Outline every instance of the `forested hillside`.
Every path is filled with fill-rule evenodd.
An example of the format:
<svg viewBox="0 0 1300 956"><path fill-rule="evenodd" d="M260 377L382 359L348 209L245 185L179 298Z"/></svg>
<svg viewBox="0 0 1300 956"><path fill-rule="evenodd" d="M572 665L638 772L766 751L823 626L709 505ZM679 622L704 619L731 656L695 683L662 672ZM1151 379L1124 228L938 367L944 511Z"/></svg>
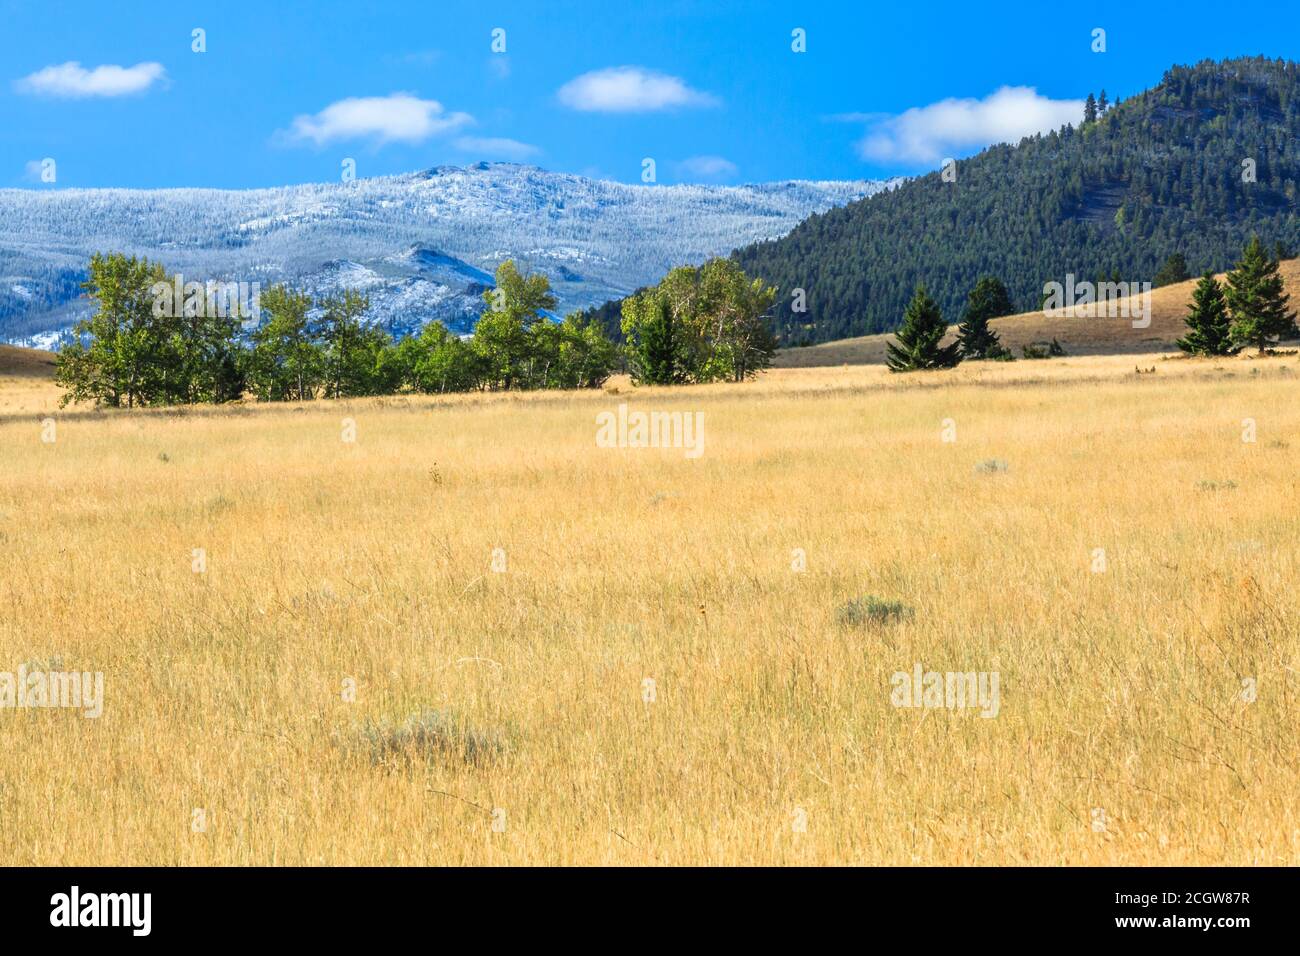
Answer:
<svg viewBox="0 0 1300 956"><path fill-rule="evenodd" d="M945 181L938 171L847 206L811 216L784 238L754 244L733 253L746 271L780 287L773 323L782 345L802 344L890 330L897 325L916 284L924 283L950 322L958 319L966 294L982 274L1003 278L1018 309L1038 308L1044 284L1072 273L1079 279L1151 280L1170 254L1182 252L1192 273L1228 267L1253 232L1284 253L1300 247L1297 186L1300 181L1300 67L1295 62L1245 58L1170 69L1156 88L1112 106L1093 121L989 149L956 164L956 181ZM807 312L792 311L792 291L805 289Z"/></svg>

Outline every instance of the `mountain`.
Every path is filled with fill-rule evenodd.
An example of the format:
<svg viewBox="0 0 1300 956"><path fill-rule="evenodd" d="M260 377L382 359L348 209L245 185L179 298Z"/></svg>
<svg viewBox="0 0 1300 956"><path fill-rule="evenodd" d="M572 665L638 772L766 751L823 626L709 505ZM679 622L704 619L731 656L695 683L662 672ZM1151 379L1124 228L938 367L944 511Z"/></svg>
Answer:
<svg viewBox="0 0 1300 956"><path fill-rule="evenodd" d="M776 284L782 291L774 324L782 344L805 344L895 329L916 285L923 282L950 322L958 321L968 291L982 274L1002 277L1019 309L1038 309L1046 281L1097 280L1149 281L1170 254L1182 251L1193 273L1230 266L1252 233L1287 252L1300 246L1297 187L1300 182L1300 66L1293 62L1246 58L1171 68L1157 87L1112 106L1099 120L990 148L956 164L956 181L946 181L937 171L856 203L812 216L780 240L758 242L734 253L746 271ZM805 289L807 312L792 312L790 292Z"/></svg>
<svg viewBox="0 0 1300 956"><path fill-rule="evenodd" d="M629 185L504 163L482 163L465 168L445 166L407 175L246 191L175 189L151 191L112 189L0 190L0 339L47 345L90 307L79 288L91 253L112 250L147 256L192 280L284 282L319 293L359 287L372 297L371 318L399 334L437 318L461 333L472 330L497 264L509 258L549 276L563 312L599 304L657 279L672 266L730 252L738 245L782 235L808 215L878 192L886 183L793 181L745 186Z"/></svg>

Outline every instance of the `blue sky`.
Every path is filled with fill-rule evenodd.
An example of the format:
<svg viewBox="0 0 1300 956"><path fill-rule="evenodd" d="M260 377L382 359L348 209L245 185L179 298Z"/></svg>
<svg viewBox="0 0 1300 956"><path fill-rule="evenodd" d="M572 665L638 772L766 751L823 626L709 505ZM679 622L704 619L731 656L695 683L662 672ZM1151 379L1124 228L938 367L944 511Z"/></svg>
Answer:
<svg viewBox="0 0 1300 956"><path fill-rule="evenodd" d="M1167 4L1016 2L998 8L938 3L647 3L319 2L290 8L280 2L0 2L0 185L31 188L208 186L238 188L339 179L344 159L354 159L358 177L489 159L527 162L551 169L637 183L645 157L655 159L657 182L752 182L794 178L869 178L928 169L1033 125L1057 125L1090 90L1126 96L1155 84L1169 64L1249 54L1300 58L1300 18L1292 4L1262 3L1248 8L1194 2ZM41 182L41 162L55 159L55 182ZM1105 29L1106 52L1092 52L1094 28ZM194 29L205 30L206 52L192 51ZM805 30L806 52L792 51L794 29ZM492 51L496 29L504 30L505 53Z"/></svg>

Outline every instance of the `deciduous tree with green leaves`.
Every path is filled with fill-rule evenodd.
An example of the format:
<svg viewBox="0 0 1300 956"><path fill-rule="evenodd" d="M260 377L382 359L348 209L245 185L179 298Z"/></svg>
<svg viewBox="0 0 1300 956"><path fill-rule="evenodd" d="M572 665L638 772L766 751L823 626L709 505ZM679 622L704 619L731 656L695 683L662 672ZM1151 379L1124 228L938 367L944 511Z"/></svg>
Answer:
<svg viewBox="0 0 1300 956"><path fill-rule="evenodd" d="M263 322L250 333L251 349L248 361L249 384L260 400L301 401L313 399L324 380L324 355L315 341L308 316L313 303L309 295L278 285L264 291L259 298Z"/></svg>
<svg viewBox="0 0 1300 956"><path fill-rule="evenodd" d="M238 343L239 314L214 312L208 308L209 301L205 300L201 307L184 306L180 316L159 317L159 327L164 333L163 368L166 374L165 391L167 401L187 404L228 402L240 399L247 385L247 356Z"/></svg>
<svg viewBox="0 0 1300 956"><path fill-rule="evenodd" d="M715 258L705 263L698 272L704 306L705 336L712 345L710 358L717 374L741 382L768 368L776 349L776 340L764 319L775 300L776 289L757 278L751 280L733 259Z"/></svg>
<svg viewBox="0 0 1300 956"><path fill-rule="evenodd" d="M537 321L546 319L544 313L554 309L557 304L546 277L540 273L522 274L512 260L506 260L496 270L496 287L482 294L488 309L480 316L472 342L482 361L486 385L491 388L508 389L526 385L530 353L530 330Z"/></svg>
<svg viewBox="0 0 1300 956"><path fill-rule="evenodd" d="M369 307L369 298L353 290L346 290L340 295L326 298L319 303L323 311L319 332L323 353L323 388L325 398L337 398L373 394L376 390L376 363L383 348L392 342L382 329L366 326L361 318Z"/></svg>
<svg viewBox="0 0 1300 956"><path fill-rule="evenodd" d="M441 322L431 321L424 326L418 334L404 338L395 348L404 371L406 384L417 391L436 394L470 391L480 387L480 357L471 344L450 332Z"/></svg>
<svg viewBox="0 0 1300 956"><path fill-rule="evenodd" d="M56 380L66 391L61 403L89 401L99 405L132 407L166 401L169 362L165 354L167 331L163 318L155 314L153 286L168 280L161 264L116 253L94 254L89 266L89 279L82 285L97 305L95 313L73 327L73 341L61 350L56 367Z"/></svg>
<svg viewBox="0 0 1300 956"><path fill-rule="evenodd" d="M671 384L722 380L742 381L769 367L776 348L776 341L768 326L767 317L777 290L760 279L751 279L733 259L713 258L699 267L684 266L672 269L657 286L642 290L623 301L622 311L627 360L635 382L650 384Z"/></svg>
<svg viewBox="0 0 1300 956"><path fill-rule="evenodd" d="M572 389L601 387L618 364L618 349L607 337L596 319L574 311L567 315L561 324L547 322L534 325L534 348L544 367L539 387ZM545 345L540 334L545 330Z"/></svg>

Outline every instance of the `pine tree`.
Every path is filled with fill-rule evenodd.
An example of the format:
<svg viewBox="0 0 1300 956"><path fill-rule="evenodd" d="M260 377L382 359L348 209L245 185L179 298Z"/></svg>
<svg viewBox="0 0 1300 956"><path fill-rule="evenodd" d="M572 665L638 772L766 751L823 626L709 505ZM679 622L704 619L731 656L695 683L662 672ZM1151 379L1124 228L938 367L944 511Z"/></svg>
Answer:
<svg viewBox="0 0 1300 956"><path fill-rule="evenodd" d="M1107 112L1109 105L1106 91L1103 87L1097 101L1097 111L1099 116L1103 115Z"/></svg>
<svg viewBox="0 0 1300 956"><path fill-rule="evenodd" d="M961 359L957 343L946 346L940 344L948 330L939 308L922 287L918 286L904 314L903 322L896 334L896 342L888 344L886 360L890 370L896 372L954 367Z"/></svg>
<svg viewBox="0 0 1300 956"><path fill-rule="evenodd" d="M1095 122L1098 116L1097 103L1094 96L1090 91L1085 102L1084 121L1085 124Z"/></svg>
<svg viewBox="0 0 1300 956"><path fill-rule="evenodd" d="M985 359L999 354L1003 351L997 334L990 329L988 324L991 319L1010 314L1014 311L1006 286L998 278L989 276L980 279L968 295L968 303L958 330L958 348L962 357L968 359Z"/></svg>
<svg viewBox="0 0 1300 956"><path fill-rule="evenodd" d="M622 305L623 323L622 328L627 339L626 352L633 381L638 384L679 384L689 380L689 366L684 325L677 317L668 296L657 288L643 291L624 300Z"/></svg>
<svg viewBox="0 0 1300 956"><path fill-rule="evenodd" d="M1279 339L1300 335L1295 323L1296 314L1287 310L1289 296L1284 293L1283 281L1278 270L1278 261L1268 255L1257 235L1249 243L1236 267L1227 276L1227 289L1225 295L1232 319L1230 333L1233 344L1255 346L1261 355Z"/></svg>
<svg viewBox="0 0 1300 956"><path fill-rule="evenodd" d="M1197 355L1216 356L1232 355L1237 351L1229 336L1230 320L1223 288L1211 272L1207 271L1197 284L1193 292L1193 300L1185 319L1188 329L1186 336L1176 342L1184 352Z"/></svg>
<svg viewBox="0 0 1300 956"><path fill-rule="evenodd" d="M1181 252L1172 253L1156 274L1153 280L1153 286L1157 288L1185 281L1190 278L1185 257Z"/></svg>

